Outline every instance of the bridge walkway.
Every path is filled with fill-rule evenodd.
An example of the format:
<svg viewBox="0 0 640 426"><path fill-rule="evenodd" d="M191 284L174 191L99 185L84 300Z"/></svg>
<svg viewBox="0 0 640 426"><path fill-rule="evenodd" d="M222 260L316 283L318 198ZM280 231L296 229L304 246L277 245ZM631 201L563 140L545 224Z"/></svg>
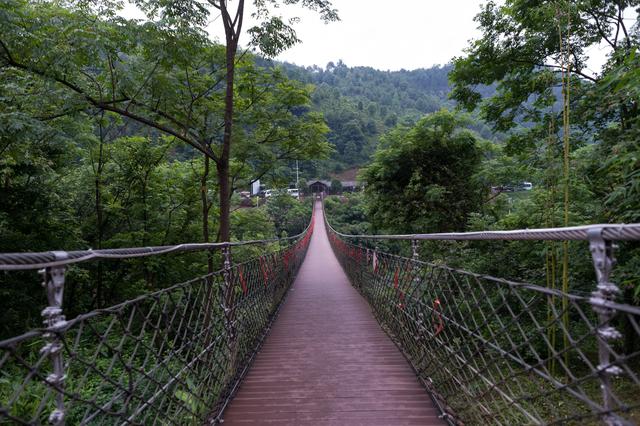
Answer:
<svg viewBox="0 0 640 426"><path fill-rule="evenodd" d="M402 354L377 323L367 303L351 285L331 249L324 223L321 205L316 202L315 229L304 263L272 329L254 363L224 414L224 425L262 424L297 425L436 425L444 424L431 400Z"/></svg>

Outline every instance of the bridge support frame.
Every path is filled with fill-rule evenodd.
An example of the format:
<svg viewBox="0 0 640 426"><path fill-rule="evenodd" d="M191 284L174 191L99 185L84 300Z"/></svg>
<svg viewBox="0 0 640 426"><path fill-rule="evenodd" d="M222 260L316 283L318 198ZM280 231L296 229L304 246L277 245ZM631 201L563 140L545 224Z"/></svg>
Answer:
<svg viewBox="0 0 640 426"><path fill-rule="evenodd" d="M48 267L39 271L43 278L43 286L47 292L48 305L41 313L46 331L42 336L47 342L39 352L50 358L53 371L46 378L46 384L50 387L54 397L55 408L49 415L49 423L58 426L65 425L64 382L66 378L62 351L63 343L59 333L67 324L62 308L63 302L66 267L62 265ZM68 259L68 252L60 251L53 252L56 261L62 261Z"/></svg>
<svg viewBox="0 0 640 426"><path fill-rule="evenodd" d="M610 426L627 424L624 420L611 412L615 406L610 377L620 375L623 371L619 366L611 364L611 356L610 341L619 339L623 336L611 323L616 311L609 305L614 301L620 290L614 283L610 282L610 274L616 262L614 254L615 245L609 240L604 240L602 227L588 230L588 237L592 258L597 280L597 289L591 295L590 302L598 317L598 323L596 334L599 356L598 374L600 379L603 403L603 410L606 414L601 419Z"/></svg>

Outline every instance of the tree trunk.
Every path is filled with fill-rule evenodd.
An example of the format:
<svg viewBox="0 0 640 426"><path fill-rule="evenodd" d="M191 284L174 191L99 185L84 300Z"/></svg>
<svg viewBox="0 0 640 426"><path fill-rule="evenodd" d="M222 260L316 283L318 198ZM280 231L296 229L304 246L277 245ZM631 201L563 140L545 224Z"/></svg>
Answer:
<svg viewBox="0 0 640 426"><path fill-rule="evenodd" d="M206 347L210 345L213 334L212 320L212 307L216 305L213 274L214 270L214 255L212 250L207 250L207 276L204 282L205 285L203 306L204 314L203 326L205 331L204 341ZM204 243L210 243L209 214L211 206L209 201L208 192L208 180L210 172L210 158L204 155L204 169L201 177L200 184L202 215L202 235ZM212 354L208 354L205 362L208 366L213 361L209 358Z"/></svg>
<svg viewBox="0 0 640 426"><path fill-rule="evenodd" d="M226 82L224 124L224 132L220 157L216 164L218 174L220 218L219 231L219 241L230 242L230 216L231 184L229 180L230 170L230 157L234 109L234 90L235 60L239 37L242 27L244 8L244 0L239 0L234 19L232 19L227 10L227 2L220 0L218 4L221 14L226 36ZM233 287L231 277L230 262L225 262L225 257L229 256L229 249L227 246L223 260L224 277L225 281L221 296L225 306L224 318L229 347L228 380L227 387L231 384L237 369L237 341L233 327L234 310L233 301Z"/></svg>
<svg viewBox="0 0 640 426"><path fill-rule="evenodd" d="M230 205L231 191L229 179L229 168L233 121L234 103L234 85L235 63L235 57L237 49L237 42L228 39L226 49L226 83L223 142L220 160L217 164L218 179L219 185L219 200L220 214L219 239L222 243L230 241Z"/></svg>
<svg viewBox="0 0 640 426"><path fill-rule="evenodd" d="M102 243L104 235L103 216L103 208L101 200L102 196L102 183L104 138L102 127L102 124L100 124L100 140L98 162L95 179L95 205L97 232L96 249L102 249ZM94 302L94 307L102 307L103 291L103 262L99 261L97 265L96 288L96 294Z"/></svg>
<svg viewBox="0 0 640 426"><path fill-rule="evenodd" d="M203 243L209 243L210 241L209 217L210 207L208 196L208 180L210 172L210 158L205 155L204 158L204 170L201 176L201 193L202 215L202 223ZM214 272L213 254L210 250L207 255L207 267L208 265L207 273L210 274Z"/></svg>
<svg viewBox="0 0 640 426"><path fill-rule="evenodd" d="M231 148L234 106L234 87L235 57L237 49L237 40L234 36L232 29L226 28L227 39L226 52L226 84L223 143L219 162L216 163L219 186L219 203L220 209L219 242L230 242L230 205L231 191L229 178L230 148ZM231 382L235 376L238 362L237 341L233 327L234 309L232 296L233 288L230 281L230 272L223 256L223 265L225 282L221 296L225 307L224 320L229 349L229 359L227 367L227 386L230 386ZM242 3L238 6L242 8Z"/></svg>

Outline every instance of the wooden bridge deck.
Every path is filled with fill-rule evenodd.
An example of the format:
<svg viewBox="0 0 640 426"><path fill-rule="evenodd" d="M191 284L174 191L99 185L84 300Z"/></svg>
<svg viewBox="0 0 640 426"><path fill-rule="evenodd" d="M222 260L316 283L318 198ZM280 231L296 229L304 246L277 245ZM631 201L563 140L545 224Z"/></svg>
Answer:
<svg viewBox="0 0 640 426"><path fill-rule="evenodd" d="M392 425L421 425L444 424L430 398L418 381L412 369L394 344L379 326L366 302L350 284L330 247L320 205L316 202L315 229L306 258L281 312L254 363L241 385L237 394L224 414L224 424Z"/></svg>

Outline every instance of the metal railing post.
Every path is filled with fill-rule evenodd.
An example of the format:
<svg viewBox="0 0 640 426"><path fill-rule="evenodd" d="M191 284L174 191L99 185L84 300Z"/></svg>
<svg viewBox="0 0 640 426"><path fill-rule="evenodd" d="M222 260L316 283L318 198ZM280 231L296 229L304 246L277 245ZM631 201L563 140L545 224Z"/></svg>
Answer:
<svg viewBox="0 0 640 426"><path fill-rule="evenodd" d="M237 360L237 356L236 333L234 323L234 315L235 309L234 304L233 281L231 270L231 247L227 244L222 249L222 255L224 259L222 270L222 277L224 281L222 292L223 295L222 300L224 315L224 326L228 338L230 357L230 366L232 371L235 371Z"/></svg>
<svg viewBox="0 0 640 426"><path fill-rule="evenodd" d="M418 240L414 240L416 239L412 240L411 239L412 251L412 257L415 261L419 260L419 254L418 252L419 244Z"/></svg>
<svg viewBox="0 0 640 426"><path fill-rule="evenodd" d="M56 331L65 326L66 322L62 307L63 301L66 266L52 266L39 271L43 277L43 286L46 290L48 302L48 306L42 311L43 322L48 331L42 335L47 342L40 352L48 356L51 361L53 372L47 376L46 382L54 394L55 409L49 414L49 423L58 426L65 424L64 388L65 374L64 362L62 354L63 345L61 339ZM64 260L68 258L68 253L57 250L54 254L56 260Z"/></svg>
<svg viewBox="0 0 640 426"><path fill-rule="evenodd" d="M611 376L622 374L622 368L610 364L610 341L622 338L619 331L609 324L615 314L615 310L608 306L608 302L613 302L620 289L608 279L616 261L614 255L614 246L610 240L604 240L601 227L588 230L588 237L592 259L596 274L597 282L597 290L593 292L590 301L593 309L598 315L597 335L599 359L598 369L601 386L604 412L603 421L609 425L619 425L621 419L609 412L615 408L611 386Z"/></svg>

